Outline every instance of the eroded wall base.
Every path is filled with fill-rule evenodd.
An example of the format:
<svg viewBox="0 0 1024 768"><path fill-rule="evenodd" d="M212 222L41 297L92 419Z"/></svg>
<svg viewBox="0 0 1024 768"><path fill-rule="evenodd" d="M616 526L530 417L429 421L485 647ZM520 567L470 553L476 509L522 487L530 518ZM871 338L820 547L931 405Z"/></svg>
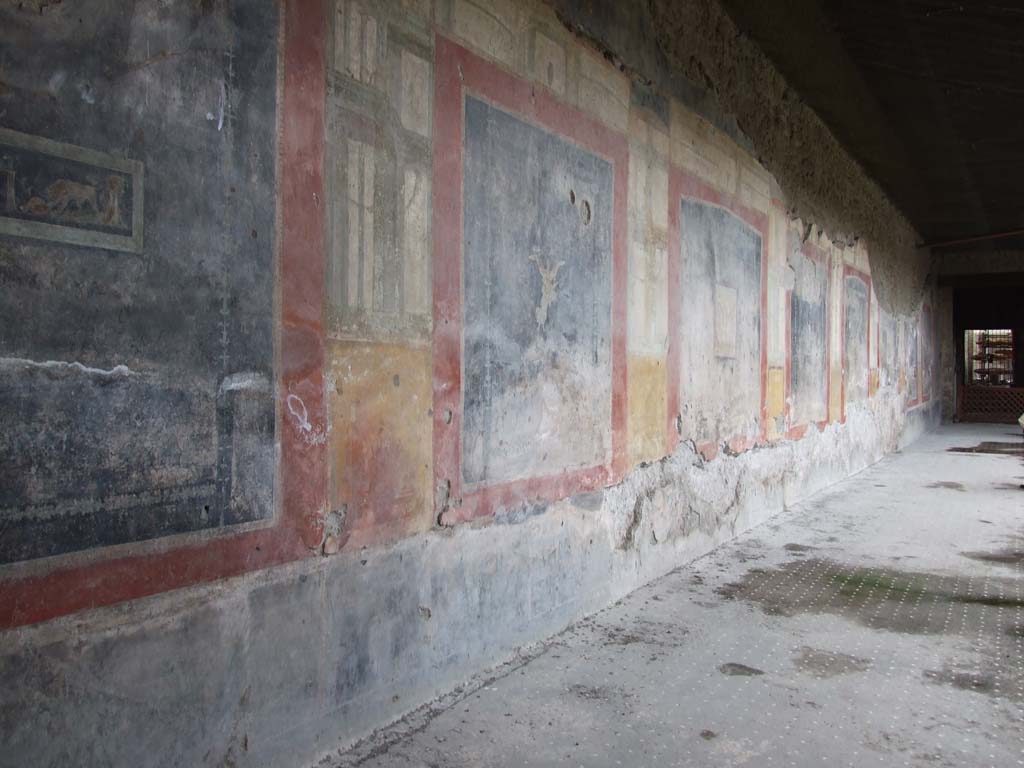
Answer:
<svg viewBox="0 0 1024 768"><path fill-rule="evenodd" d="M772 516L783 508L873 463L939 423L937 399L904 413L900 396L884 387L868 407L849 406L845 423L811 430L805 437L706 462L686 443L667 459L637 468L620 485L538 509L500 516L492 523L427 532L390 546L342 554L0 634L0 687L6 707L0 708L0 766L128 765L273 766L310 764L449 689L481 669L509 657L518 646L541 639Z"/></svg>

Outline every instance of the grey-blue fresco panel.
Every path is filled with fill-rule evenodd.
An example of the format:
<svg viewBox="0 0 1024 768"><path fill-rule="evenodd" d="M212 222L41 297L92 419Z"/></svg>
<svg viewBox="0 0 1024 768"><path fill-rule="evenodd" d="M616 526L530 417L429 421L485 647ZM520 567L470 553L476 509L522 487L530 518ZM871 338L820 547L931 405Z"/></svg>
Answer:
<svg viewBox="0 0 1024 768"><path fill-rule="evenodd" d="M743 220L723 208L686 197L681 201L680 224L681 265L679 290L680 302L680 394L682 437L700 442L722 442L738 437L756 437L760 427L761 405L761 324L762 244L760 234Z"/></svg>
<svg viewBox="0 0 1024 768"><path fill-rule="evenodd" d="M577 145L470 95L465 101L465 136L463 178L463 388L462 473L467 484L486 484L547 475L606 463L611 447L611 340L613 165Z"/></svg>

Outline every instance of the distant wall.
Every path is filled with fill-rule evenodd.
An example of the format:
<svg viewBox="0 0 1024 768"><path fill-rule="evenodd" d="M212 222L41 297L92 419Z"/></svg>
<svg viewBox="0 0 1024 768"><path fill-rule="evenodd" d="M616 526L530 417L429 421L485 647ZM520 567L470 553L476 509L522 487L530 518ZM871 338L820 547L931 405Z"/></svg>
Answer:
<svg viewBox="0 0 1024 768"><path fill-rule="evenodd" d="M936 292L930 286L911 312L891 313L879 300L867 244L838 243L792 213L786 195L731 119L699 87L679 79L618 7L493 0L89 2L0 7L0 45L27 54L6 57L0 102L0 318L0 392L0 478L0 765L275 765L311 762L510 654L910 442L937 422ZM617 44L641 69L622 66Z"/></svg>
<svg viewBox="0 0 1024 768"><path fill-rule="evenodd" d="M1014 334L1015 340L1024 339L1024 309L1019 300L1020 292L1024 286L1024 252L966 248L936 253L933 259L933 271L937 277L940 300L939 312L943 397L943 417L952 419L957 413L959 397L965 380L965 331L973 329L1010 329ZM1015 387L1024 387L1024 345L1015 343L1016 358L1013 366L1016 376Z"/></svg>

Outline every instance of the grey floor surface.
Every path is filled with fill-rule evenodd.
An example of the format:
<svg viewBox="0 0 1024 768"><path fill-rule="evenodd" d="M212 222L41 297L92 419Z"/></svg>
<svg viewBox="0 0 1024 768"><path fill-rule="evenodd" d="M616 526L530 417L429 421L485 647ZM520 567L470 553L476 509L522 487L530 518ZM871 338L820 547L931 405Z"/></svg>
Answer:
<svg viewBox="0 0 1024 768"><path fill-rule="evenodd" d="M697 561L666 576L536 648L530 657L374 736L328 765L400 768L492 766L1024 766L1024 540L1024 448L1019 429L1006 425L950 425Z"/></svg>

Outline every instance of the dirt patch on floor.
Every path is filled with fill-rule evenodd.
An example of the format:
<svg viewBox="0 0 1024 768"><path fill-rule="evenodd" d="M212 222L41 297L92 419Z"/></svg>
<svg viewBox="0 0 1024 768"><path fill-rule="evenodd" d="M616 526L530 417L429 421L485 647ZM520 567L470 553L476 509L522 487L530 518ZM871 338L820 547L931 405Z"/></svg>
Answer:
<svg viewBox="0 0 1024 768"><path fill-rule="evenodd" d="M1024 561L1024 550L1016 548L1006 548L1004 549L989 551L972 551L959 553L965 557L977 561L1000 565L1008 566L1015 569L1019 569Z"/></svg>
<svg viewBox="0 0 1024 768"><path fill-rule="evenodd" d="M958 689L993 695L998 693L999 684L997 679L993 674L945 669L943 670L926 670L923 674L926 679L938 684L949 685Z"/></svg>
<svg viewBox="0 0 1024 768"><path fill-rule="evenodd" d="M1008 482L994 483L993 487L998 490L1004 490L1017 491L1024 490L1024 484Z"/></svg>
<svg viewBox="0 0 1024 768"><path fill-rule="evenodd" d="M612 624L594 623L594 630L599 633L603 646L628 646L636 644L644 644L658 646L664 648L676 648L682 645L688 632L687 628L666 622L640 619L624 624Z"/></svg>
<svg viewBox="0 0 1024 768"><path fill-rule="evenodd" d="M568 686L568 691L579 698L592 701L596 701L607 700L612 697L615 692L613 690L603 686L591 686L580 684L576 684Z"/></svg>
<svg viewBox="0 0 1024 768"><path fill-rule="evenodd" d="M800 670L819 678L829 678L841 675L862 672L870 668L871 662L867 659L847 654L813 648L804 646L794 660L795 666Z"/></svg>
<svg viewBox="0 0 1024 768"><path fill-rule="evenodd" d="M998 608L1023 609L1024 605L1017 582L1011 579L958 578L944 575L887 568L863 568L821 558L808 558L784 563L774 568L748 571L741 581L723 585L714 591L720 598L755 603L766 615L793 616L803 613L826 613L840 615L873 629L912 634L974 634L979 621L998 622ZM981 613L991 609L991 615Z"/></svg>
<svg viewBox="0 0 1024 768"><path fill-rule="evenodd" d="M931 483L926 486L928 488L937 488L953 490L964 492L967 490L961 482L945 481L939 481L937 482Z"/></svg>
<svg viewBox="0 0 1024 768"><path fill-rule="evenodd" d="M997 455L1013 455L1024 456L1024 442L1018 441L1016 442L982 442L975 446L969 447L953 447L948 449L948 452L961 453L977 453Z"/></svg>
<svg viewBox="0 0 1024 768"><path fill-rule="evenodd" d="M718 669L722 674L729 676L759 676L764 674L764 671L741 663L731 662L720 665Z"/></svg>
<svg viewBox="0 0 1024 768"><path fill-rule="evenodd" d="M804 614L829 614L839 616L873 630L916 635L945 635L969 638L979 659L974 670L952 665L949 669L921 671L933 682L1013 700L1024 699L1024 665L1017 659L1007 663L1005 637L1019 637L1023 629L1019 618L1024 605L1019 579L965 574L959 577L927 572L904 571L893 568L852 566L821 557L792 560L770 569L761 568L715 590L720 599L745 601L759 607L766 615L788 617ZM802 648L793 661L798 669L823 677L866 671L871 664L868 660L813 648ZM1024 559L1024 550L1015 549L963 554L1017 568Z"/></svg>

